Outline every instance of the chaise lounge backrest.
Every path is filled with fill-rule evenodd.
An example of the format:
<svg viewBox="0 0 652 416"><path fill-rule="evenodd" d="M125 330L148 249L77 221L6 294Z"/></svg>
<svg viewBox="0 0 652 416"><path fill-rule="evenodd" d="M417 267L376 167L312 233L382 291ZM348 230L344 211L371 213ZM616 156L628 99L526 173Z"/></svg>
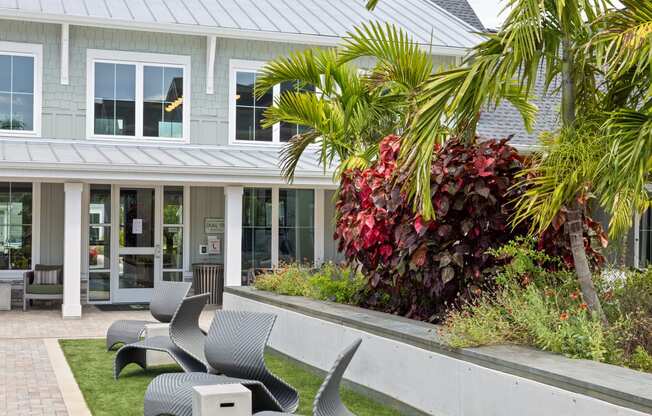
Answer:
<svg viewBox="0 0 652 416"><path fill-rule="evenodd" d="M354 416L343 404L341 400L339 390L343 376L351 361L363 340L357 339L339 355L321 386L315 398L313 406L313 416Z"/></svg>
<svg viewBox="0 0 652 416"><path fill-rule="evenodd" d="M276 319L276 315L244 311L221 310L216 312L205 343L205 356L213 372L224 374L230 377L261 381L286 411L293 412L298 406L299 396L296 390L270 372L266 367L264 359L265 348Z"/></svg>
<svg viewBox="0 0 652 416"><path fill-rule="evenodd" d="M153 297L150 306L150 312L154 318L163 323L169 323L172 319L177 309L181 302L188 294L192 284L188 282L173 282L161 281L156 283Z"/></svg>
<svg viewBox="0 0 652 416"><path fill-rule="evenodd" d="M185 353L206 366L207 362L204 352L204 345L206 337L199 327L199 319L202 311L210 296L210 293L203 294L187 297L180 303L171 320L169 331L172 342Z"/></svg>

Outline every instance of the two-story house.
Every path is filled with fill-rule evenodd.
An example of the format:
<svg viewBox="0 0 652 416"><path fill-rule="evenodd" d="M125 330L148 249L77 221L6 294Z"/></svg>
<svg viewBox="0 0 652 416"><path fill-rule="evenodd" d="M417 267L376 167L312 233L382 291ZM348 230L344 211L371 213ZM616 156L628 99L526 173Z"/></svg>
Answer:
<svg viewBox="0 0 652 416"><path fill-rule="evenodd" d="M296 132L297 126L281 124L265 130L259 125L264 111L285 86L281 86L258 100L253 96L257 70L269 60L290 51L314 46L335 47L357 23L374 20L398 24L433 55L434 62L445 65L455 63L480 38L472 33L482 27L466 1L434 0L385 0L371 13L359 0L0 0L0 279L21 282L23 272L38 264L63 265L63 317L81 316L81 303L147 302L157 281L191 279L193 263L223 263L226 285L240 285L244 272L292 261L319 263L337 257L333 235L334 184L331 168L320 166L315 156L305 155L290 186L280 175L278 150Z"/></svg>

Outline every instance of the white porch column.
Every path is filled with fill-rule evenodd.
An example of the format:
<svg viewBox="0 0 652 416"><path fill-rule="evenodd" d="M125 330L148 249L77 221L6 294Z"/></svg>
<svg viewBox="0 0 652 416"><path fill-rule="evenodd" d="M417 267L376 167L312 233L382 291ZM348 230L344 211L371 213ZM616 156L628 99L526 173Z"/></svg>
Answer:
<svg viewBox="0 0 652 416"><path fill-rule="evenodd" d="M224 262L225 286L241 286L242 278L242 231L243 187L239 186L228 186L224 188L225 196L225 231L224 254Z"/></svg>
<svg viewBox="0 0 652 416"><path fill-rule="evenodd" d="M325 233L325 189L315 189L314 194L314 256L315 266L318 267L322 265L324 261L325 251L324 245Z"/></svg>
<svg viewBox="0 0 652 416"><path fill-rule="evenodd" d="M82 240L82 196L83 184L79 183L64 183L65 201L64 228L64 296L62 308L62 312L63 318L81 318L81 312L80 295Z"/></svg>

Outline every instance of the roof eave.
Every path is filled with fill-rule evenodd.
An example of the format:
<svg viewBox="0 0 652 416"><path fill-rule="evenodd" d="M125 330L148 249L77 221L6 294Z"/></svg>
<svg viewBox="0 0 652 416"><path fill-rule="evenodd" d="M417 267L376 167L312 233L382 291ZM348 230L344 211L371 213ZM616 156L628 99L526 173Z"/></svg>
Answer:
<svg viewBox="0 0 652 416"><path fill-rule="evenodd" d="M332 172L318 172L314 171L298 172L290 185L282 176L280 170L275 169L245 168L210 168L202 167L140 166L136 168L132 166L93 164L48 163L29 163L27 168L25 163L3 162L0 165L0 176L15 179L68 181L131 182L176 183L215 184L265 185L312 187L334 189L338 186L333 180Z"/></svg>
<svg viewBox="0 0 652 416"><path fill-rule="evenodd" d="M279 32L261 31L219 27L211 27L196 25L186 25L175 23L161 23L155 22L149 23L112 19L108 20L100 17L70 16L62 17L61 15L8 9L1 9L0 18L43 23L64 24L125 30L130 30L179 34L183 35L206 36L210 35L225 38L273 42L291 43L333 47L341 44L342 37L334 36ZM422 45L422 48L432 55L439 55L460 57L468 54L468 48L442 45Z"/></svg>

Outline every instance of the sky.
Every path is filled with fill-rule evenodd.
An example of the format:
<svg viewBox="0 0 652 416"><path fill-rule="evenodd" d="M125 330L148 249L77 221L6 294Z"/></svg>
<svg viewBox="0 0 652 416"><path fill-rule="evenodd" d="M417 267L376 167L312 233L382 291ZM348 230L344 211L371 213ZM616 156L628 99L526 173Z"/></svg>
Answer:
<svg viewBox="0 0 652 416"><path fill-rule="evenodd" d="M495 28L499 27L505 18L507 13L500 13L502 10L506 1L502 0L468 0L478 16L486 28ZM616 7L620 7L621 3L617 0L613 2Z"/></svg>
<svg viewBox="0 0 652 416"><path fill-rule="evenodd" d="M504 2L500 0L468 0L471 5L482 22L487 28L497 28L504 19L504 14L499 17L500 12L504 6Z"/></svg>

